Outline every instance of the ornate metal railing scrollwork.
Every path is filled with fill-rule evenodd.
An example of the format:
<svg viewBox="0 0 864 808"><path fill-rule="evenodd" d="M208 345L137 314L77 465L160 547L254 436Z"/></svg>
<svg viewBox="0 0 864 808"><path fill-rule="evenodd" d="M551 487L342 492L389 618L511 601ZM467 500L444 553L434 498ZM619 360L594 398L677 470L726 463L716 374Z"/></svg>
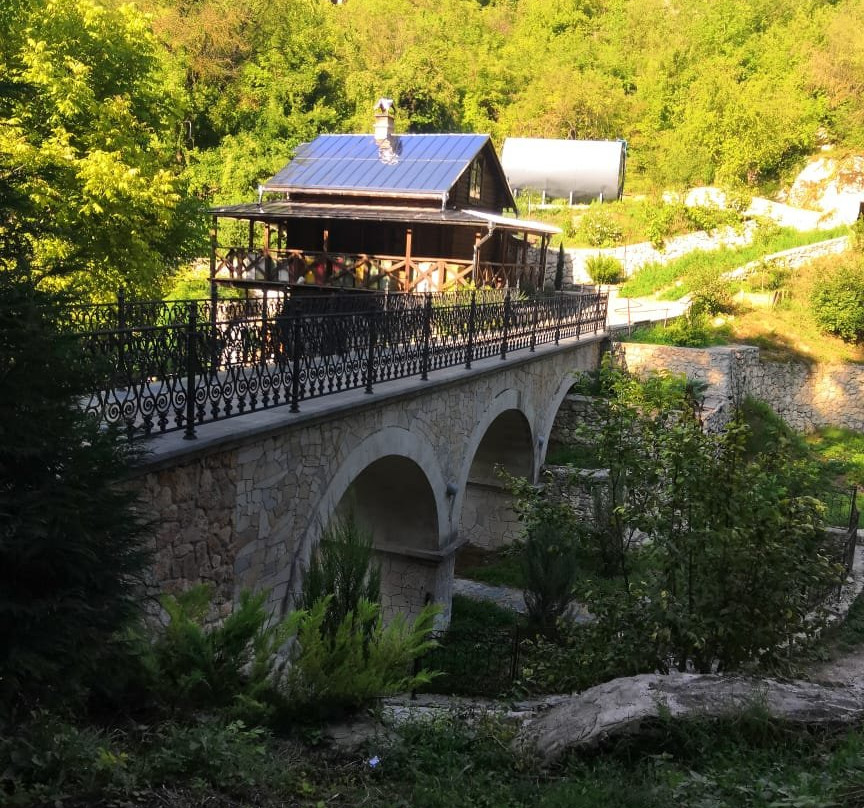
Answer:
<svg viewBox="0 0 864 808"><path fill-rule="evenodd" d="M495 357L503 360L512 353L602 330L605 326L606 296L599 292L521 298L507 291L490 295L479 289L453 297L445 294L387 294L292 298L282 294L247 300L198 300L150 303L128 302L71 310L66 326L74 331L94 371L93 393L81 404L95 419L122 427L131 438L181 430L186 438L195 438L197 425L285 404L297 413L303 401L362 387L369 394L382 382L416 376L426 380L433 371Z"/></svg>

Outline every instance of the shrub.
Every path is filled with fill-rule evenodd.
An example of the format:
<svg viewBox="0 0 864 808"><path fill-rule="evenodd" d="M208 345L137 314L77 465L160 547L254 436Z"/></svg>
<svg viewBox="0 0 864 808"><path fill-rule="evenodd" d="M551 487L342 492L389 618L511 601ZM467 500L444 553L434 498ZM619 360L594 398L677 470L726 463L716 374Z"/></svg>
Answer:
<svg viewBox="0 0 864 808"><path fill-rule="evenodd" d="M596 284L615 284L619 282L623 274L623 267L620 261L612 256L600 254L588 257L586 261L586 270L592 281Z"/></svg>
<svg viewBox="0 0 864 808"><path fill-rule="evenodd" d="M0 442L0 712L32 700L46 701L83 693L113 651L115 635L139 616L138 582L148 559L142 537L144 528L134 509L134 495L120 484L126 474L131 449L111 430L106 430L82 411L79 402L87 391L90 371L78 340L57 327L70 301L36 289L29 280L8 269L0 276Z"/></svg>
<svg viewBox="0 0 864 808"><path fill-rule="evenodd" d="M623 233L610 213L602 207L602 203L593 203L583 215L579 225L579 233L590 246L597 247L612 247L620 244L623 237Z"/></svg>
<svg viewBox="0 0 864 808"><path fill-rule="evenodd" d="M205 627L204 620L210 605L210 589L204 585L177 596L165 596L161 602L169 617L169 623L154 642L149 662L152 672L153 692L161 705L175 711L192 711L204 709L228 709L250 720L259 721L266 717L278 699L271 680L277 652L289 636L288 624L271 621L264 605L267 594L243 592L235 609L221 624Z"/></svg>
<svg viewBox="0 0 864 808"><path fill-rule="evenodd" d="M522 548L522 565L525 601L530 622L544 634L553 634L558 620L575 600L575 585L579 575L581 534L579 524L572 510L566 504L550 500L525 480L507 478L514 497L514 507L524 524L524 540Z"/></svg>
<svg viewBox="0 0 864 808"><path fill-rule="evenodd" d="M860 217L850 226L850 237L853 249L858 253L864 253L864 218Z"/></svg>
<svg viewBox="0 0 864 808"><path fill-rule="evenodd" d="M609 471L608 523L619 531L624 585L611 604L602 589L587 589L581 596L596 620L596 636L608 653L616 650L625 656L618 662L642 666L654 655L653 666L663 670L673 665L684 671L690 666L701 672L732 669L777 658L795 638L807 636L824 618L824 597L839 578L820 518L820 505L811 497L812 467L797 456L794 444L773 440L768 451L761 451L740 411L723 434L704 433L694 402L699 399L677 380L650 377L640 382L611 367L608 382L613 398L596 400L599 427L594 430L601 461ZM651 571L636 581L630 578L632 552L628 532L638 528L650 537ZM648 630L638 643L617 644L626 628L638 616Z"/></svg>
<svg viewBox="0 0 864 808"><path fill-rule="evenodd" d="M848 263L837 267L832 274L816 283L811 296L811 303L815 320L822 331L836 335L848 342L856 342L864 338L864 263Z"/></svg>
<svg viewBox="0 0 864 808"><path fill-rule="evenodd" d="M692 305L699 312L704 312L712 316L728 311L732 306L733 298L731 286L723 269L709 262L698 263L689 270L686 279L686 283L691 295Z"/></svg>
<svg viewBox="0 0 864 808"><path fill-rule="evenodd" d="M352 512L343 518L337 518L329 525L312 556L309 567L304 577L300 602L301 608L311 610L325 598L329 598L324 626L329 636L333 637L348 615L356 612L361 601L378 603L380 596L380 570L373 558L372 532L360 526Z"/></svg>
<svg viewBox="0 0 864 808"><path fill-rule="evenodd" d="M723 225L733 225L739 223L739 215L733 210L727 210L715 205L699 206L686 206L684 212L687 219L697 230L712 231Z"/></svg>
<svg viewBox="0 0 864 808"><path fill-rule="evenodd" d="M436 645L429 637L441 607L427 605L412 623L402 614L396 614L385 627L381 615L380 606L361 599L355 610L345 615L332 634L328 624L330 601L329 595L308 609L296 612L289 617L288 624L296 635L296 644L291 666L281 681L293 715L307 719L332 717L359 709L375 698L413 689L432 680L429 671L411 672L414 661Z"/></svg>

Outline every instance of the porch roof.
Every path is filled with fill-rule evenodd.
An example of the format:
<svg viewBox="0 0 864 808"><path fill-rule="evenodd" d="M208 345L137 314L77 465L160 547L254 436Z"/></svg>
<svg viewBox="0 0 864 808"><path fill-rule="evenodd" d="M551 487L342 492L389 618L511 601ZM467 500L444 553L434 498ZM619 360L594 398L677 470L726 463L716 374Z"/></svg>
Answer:
<svg viewBox="0 0 864 808"><path fill-rule="evenodd" d="M525 232L537 235L553 235L561 232L560 228L549 224L470 209L443 209L387 205L360 205L295 203L284 201L269 201L260 203L246 203L211 208L208 212L217 217L268 222L276 222L291 219L338 219L358 221L396 222L408 224L441 224L476 228L481 223L492 229L505 229L516 233Z"/></svg>

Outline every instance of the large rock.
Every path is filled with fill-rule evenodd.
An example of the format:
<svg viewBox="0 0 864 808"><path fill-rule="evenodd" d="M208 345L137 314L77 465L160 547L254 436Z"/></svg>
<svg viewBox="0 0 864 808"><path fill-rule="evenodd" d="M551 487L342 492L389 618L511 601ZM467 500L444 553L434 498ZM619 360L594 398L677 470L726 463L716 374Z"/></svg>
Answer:
<svg viewBox="0 0 864 808"><path fill-rule="evenodd" d="M664 715L673 718L696 717L718 718L739 712L749 706L758 705L780 720L815 725L839 725L854 722L864 715L864 691L855 687L830 687L808 682L697 674L646 674L616 680L594 687L570 698L523 727L513 742L516 750L536 756L546 765L553 763L569 750L591 748L612 737L636 734L647 721Z"/></svg>

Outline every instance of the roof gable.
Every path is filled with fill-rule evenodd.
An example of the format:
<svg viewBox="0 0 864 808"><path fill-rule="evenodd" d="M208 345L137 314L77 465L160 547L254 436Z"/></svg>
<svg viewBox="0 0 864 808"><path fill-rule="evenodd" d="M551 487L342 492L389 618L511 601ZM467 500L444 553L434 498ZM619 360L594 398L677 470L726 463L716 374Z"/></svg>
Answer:
<svg viewBox="0 0 864 808"><path fill-rule="evenodd" d="M402 134L380 143L371 135L336 135L321 136L298 147L294 159L264 185L264 191L292 192L343 193L347 192L375 194L382 193L410 196L440 196L449 191L487 144L494 155L488 135L466 134Z"/></svg>

